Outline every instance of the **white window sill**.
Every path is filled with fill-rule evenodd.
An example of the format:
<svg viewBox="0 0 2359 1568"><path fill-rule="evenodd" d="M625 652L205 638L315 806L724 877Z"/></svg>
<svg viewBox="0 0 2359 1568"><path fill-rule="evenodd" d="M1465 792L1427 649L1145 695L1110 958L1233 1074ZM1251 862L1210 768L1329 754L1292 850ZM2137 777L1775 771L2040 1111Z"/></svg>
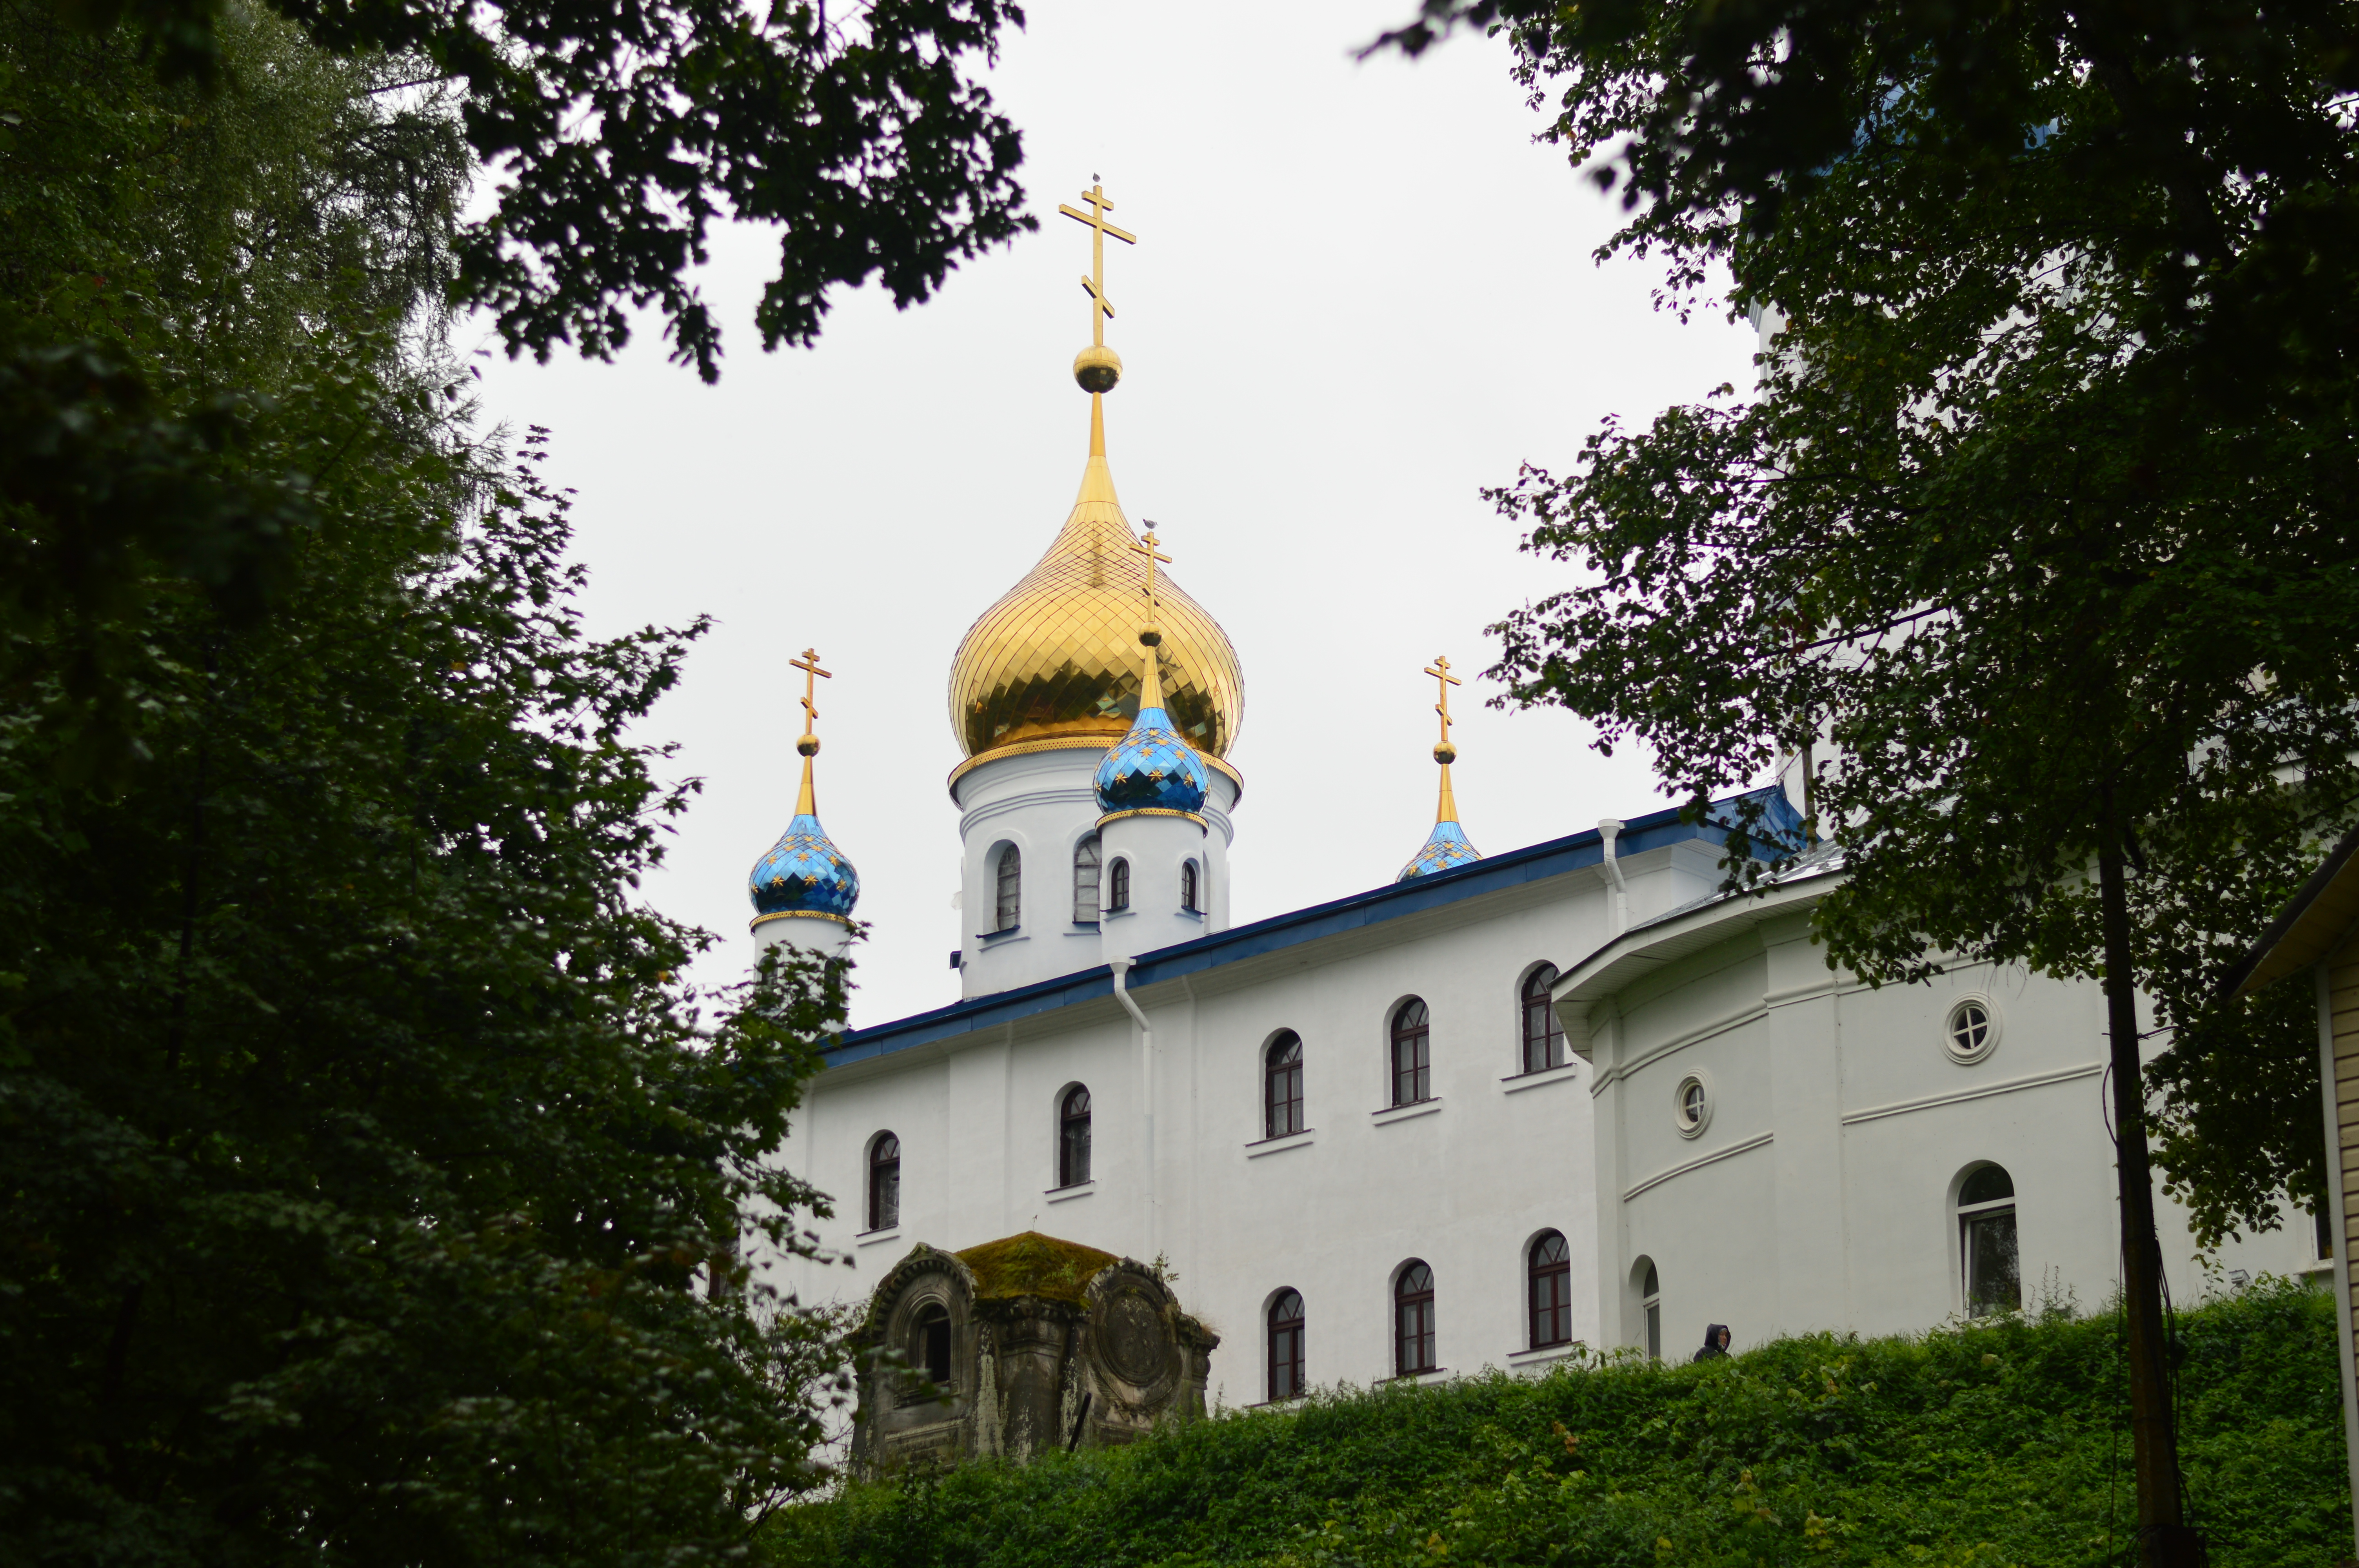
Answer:
<svg viewBox="0 0 2359 1568"><path fill-rule="evenodd" d="M1308 1145L1313 1141L1315 1129L1306 1129L1298 1132L1263 1140L1245 1145L1247 1158L1259 1158L1266 1155Z"/></svg>
<svg viewBox="0 0 2359 1568"><path fill-rule="evenodd" d="M974 939L984 951L1028 939L1019 925L1000 931L977 934Z"/></svg>
<svg viewBox="0 0 2359 1568"><path fill-rule="evenodd" d="M1447 1368L1436 1368L1426 1371L1409 1374L1397 1375L1384 1381L1418 1386L1429 1386L1447 1380L1451 1374Z"/></svg>
<svg viewBox="0 0 2359 1568"><path fill-rule="evenodd" d="M1579 1065L1571 1060L1558 1066L1510 1076L1502 1080L1504 1092L1510 1094L1574 1078Z"/></svg>
<svg viewBox="0 0 2359 1568"><path fill-rule="evenodd" d="M1506 1358L1509 1368L1544 1365L1580 1355L1586 1348L1579 1340L1563 1344L1511 1352Z"/></svg>
<svg viewBox="0 0 2359 1568"><path fill-rule="evenodd" d="M1048 1190L1045 1195L1047 1202L1053 1204L1061 1203L1087 1196L1095 1190L1093 1181Z"/></svg>
<svg viewBox="0 0 2359 1568"><path fill-rule="evenodd" d="M862 1248L897 1241L901 1237L901 1228L897 1225L891 1227L861 1233L855 1237L855 1246Z"/></svg>
<svg viewBox="0 0 2359 1568"><path fill-rule="evenodd" d="M1437 1112L1441 1108L1442 1101L1439 1096L1407 1105L1386 1108L1371 1113L1373 1124L1383 1126Z"/></svg>

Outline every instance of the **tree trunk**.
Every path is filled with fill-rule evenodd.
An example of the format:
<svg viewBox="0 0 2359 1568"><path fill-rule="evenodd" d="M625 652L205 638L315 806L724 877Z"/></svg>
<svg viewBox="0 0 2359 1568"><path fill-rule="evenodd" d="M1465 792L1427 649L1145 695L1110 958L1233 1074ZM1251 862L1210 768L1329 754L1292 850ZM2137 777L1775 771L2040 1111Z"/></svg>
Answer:
<svg viewBox="0 0 2359 1568"><path fill-rule="evenodd" d="M2107 1004L2114 1114L2133 1446L2140 1559L2147 1568L2196 1568L2205 1560L2201 1541L2185 1524L2168 1363L2168 1334L2162 1308L2162 1259L2156 1233L2123 851L2111 823L2098 858L2104 945L2104 985Z"/></svg>

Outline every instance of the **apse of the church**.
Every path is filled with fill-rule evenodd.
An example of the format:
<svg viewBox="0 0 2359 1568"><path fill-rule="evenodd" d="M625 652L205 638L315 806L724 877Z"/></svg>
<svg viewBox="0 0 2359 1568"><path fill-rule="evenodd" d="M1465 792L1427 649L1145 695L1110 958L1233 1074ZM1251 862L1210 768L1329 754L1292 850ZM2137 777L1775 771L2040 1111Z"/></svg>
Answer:
<svg viewBox="0 0 2359 1568"><path fill-rule="evenodd" d="M1030 1231L953 1254L919 1244L876 1286L855 1344L861 1379L851 1459L854 1473L868 1476L983 1456L1024 1461L1045 1451L1125 1444L1165 1422L1185 1422L1203 1415L1211 1355L1219 1338L1181 1309L1175 1294L1150 1267L1090 1248Z"/></svg>

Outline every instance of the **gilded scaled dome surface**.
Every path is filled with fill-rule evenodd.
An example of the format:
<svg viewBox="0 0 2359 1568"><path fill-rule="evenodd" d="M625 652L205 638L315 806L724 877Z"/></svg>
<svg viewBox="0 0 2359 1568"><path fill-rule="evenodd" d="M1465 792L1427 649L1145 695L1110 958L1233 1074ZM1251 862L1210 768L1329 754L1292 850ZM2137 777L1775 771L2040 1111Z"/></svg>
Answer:
<svg viewBox="0 0 2359 1568"><path fill-rule="evenodd" d="M1147 561L1118 501L1103 452L1102 416L1093 406L1092 452L1072 512L1038 564L971 626L953 658L949 692L951 723L969 759L1006 749L1120 742L1137 713L1142 675L1138 633L1147 618ZM1243 680L1237 654L1219 624L1168 576L1157 574L1158 623L1164 636L1158 651L1164 704L1174 731L1204 755L1220 759L1234 744L1243 717Z"/></svg>

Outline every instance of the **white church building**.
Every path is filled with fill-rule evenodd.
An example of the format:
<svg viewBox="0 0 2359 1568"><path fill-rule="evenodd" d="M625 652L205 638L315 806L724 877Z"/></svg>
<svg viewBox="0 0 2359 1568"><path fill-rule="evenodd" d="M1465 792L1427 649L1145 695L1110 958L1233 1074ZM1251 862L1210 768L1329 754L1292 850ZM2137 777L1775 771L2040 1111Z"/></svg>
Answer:
<svg viewBox="0 0 2359 1568"><path fill-rule="evenodd" d="M1444 717L1438 820L1427 845L1390 885L1238 927L1228 921L1232 837L1244 782L1226 758L1245 703L1236 651L1125 520L1106 456L1102 402L1120 374L1099 317L1075 372L1093 406L1081 492L1044 555L967 633L949 672L966 927L961 1001L834 1040L779 1157L835 1200L821 1240L853 1267L788 1266L803 1298L864 1296L919 1242L952 1251L1032 1230L1167 1268L1188 1311L1218 1332L1210 1390L1230 1407L1286 1398L1308 1387L1546 1364L1585 1346L1686 1358L1723 1322L1735 1346L1821 1328L1884 1334L2050 1300L2103 1304L2118 1275L2114 1176L2104 1113L2104 1011L2098 989L1983 967L1957 967L1932 986L1870 989L1829 968L1809 938L1811 906L1842 871L1809 854L1763 896L1721 895L1722 829L1665 810L1483 857L1456 822ZM803 793L790 827L752 874L756 940L841 952L858 879L817 820L807 732ZM2191 1302L2213 1277L2321 1269L2308 1226L2234 1243L2206 1265L2169 1202L2158 1205L2173 1295ZM1773 828L1801 831L1782 784L1762 794ZM1084 222L1120 240L1095 189Z"/></svg>

